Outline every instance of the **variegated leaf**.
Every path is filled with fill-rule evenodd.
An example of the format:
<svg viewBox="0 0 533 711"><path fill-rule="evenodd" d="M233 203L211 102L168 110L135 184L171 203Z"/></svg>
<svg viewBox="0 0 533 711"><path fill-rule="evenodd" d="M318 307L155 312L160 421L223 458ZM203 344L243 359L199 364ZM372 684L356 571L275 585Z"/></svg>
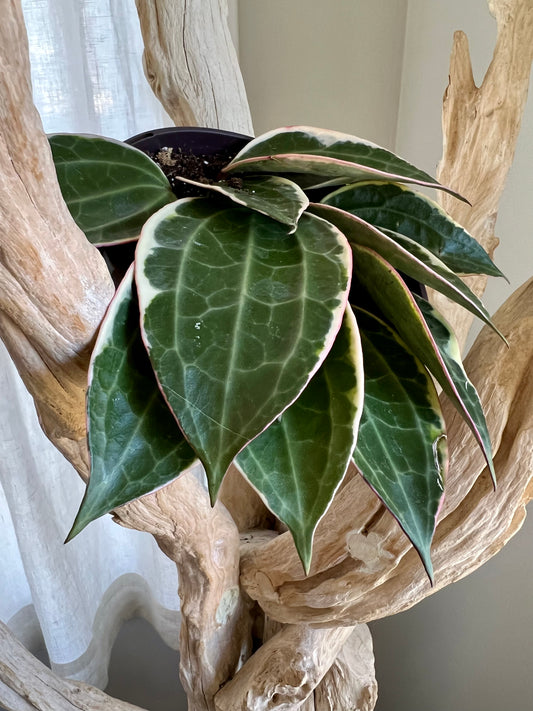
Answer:
<svg viewBox="0 0 533 711"><path fill-rule="evenodd" d="M132 291L132 267L117 291L104 320L92 355L87 403L88 413L88 440L91 463L91 473L85 496L69 536L74 537L90 522L115 508L143 495L171 481L192 464L197 457L184 438L160 392L140 335L139 312L136 295Z"/></svg>
<svg viewBox="0 0 533 711"><path fill-rule="evenodd" d="M138 238L145 221L162 206L176 199L163 172L151 159L139 150L127 144L103 137L68 134L53 134L49 139L55 166L62 195L73 218L90 242L102 246L131 241Z"/></svg>
<svg viewBox="0 0 533 711"><path fill-rule="evenodd" d="M492 448L484 413L477 391L465 372L462 362L459 345L451 327L441 314L426 300L416 295L414 297L451 376L463 402L468 403L468 409L476 421L485 450L490 458L492 458ZM496 486L495 473L491 468L491 475Z"/></svg>
<svg viewBox="0 0 533 711"><path fill-rule="evenodd" d="M233 457L295 400L328 353L341 323L347 300L351 267L351 253L347 241L338 230L321 219L303 214L293 235L290 228L246 208L221 205L219 201L200 198L182 200L157 212L146 224L136 253L136 274L142 318L143 333L159 383L186 436L206 468L212 500Z"/></svg>
<svg viewBox="0 0 533 711"><path fill-rule="evenodd" d="M369 294L386 319L398 333L409 349L432 373L472 431L482 450L492 475L494 471L491 450L487 448L485 443L489 439L484 418L480 421L476 408L472 409L470 401L464 401L453 376L449 370L415 300L396 270L377 253L365 247L353 246L355 270L353 275Z"/></svg>
<svg viewBox="0 0 533 711"><path fill-rule="evenodd" d="M504 276L478 242L461 226L457 223L435 202L424 195L396 183L367 182L343 187L327 196L322 202L358 216L363 220L383 230L390 230L393 238L396 232L402 234L417 242L434 254L452 271L465 274L480 273L495 276Z"/></svg>
<svg viewBox="0 0 533 711"><path fill-rule="evenodd" d="M339 228L345 235L351 244L365 246L375 251L382 256L396 269L416 280L440 292L475 315L486 323L503 338L494 325L486 309L480 300L459 277L425 247L403 235L397 235L395 240L377 228L369 224L357 216L328 205L313 205L309 207L312 213L324 218Z"/></svg>
<svg viewBox="0 0 533 711"><path fill-rule="evenodd" d="M455 192L441 185L433 177L382 147L351 135L307 126L296 126L273 130L258 137L248 143L222 172L237 173L308 173L321 176L323 183L339 178L348 183L372 180L380 180L413 183L424 186L445 190L459 197Z"/></svg>
<svg viewBox="0 0 533 711"><path fill-rule="evenodd" d="M326 511L345 473L354 448L363 402L363 373L360 341L356 321L348 305L343 324L326 359L300 396L285 412L238 455L236 464L259 493L272 512L287 525L293 536L297 549L307 574L311 563L313 537L317 524Z"/></svg>
<svg viewBox="0 0 533 711"><path fill-rule="evenodd" d="M420 362L386 324L369 313L357 309L356 314L360 328L365 368L365 398L359 438L353 457L355 463L361 474L396 518L418 552L429 576L433 580L430 547L440 503L443 497L447 455L445 428L435 387L429 374Z"/></svg>
<svg viewBox="0 0 533 711"><path fill-rule="evenodd" d="M301 215L310 202L302 189L295 183L285 178L277 176L268 176L246 177L239 180L240 184L237 188L225 181L209 184L203 183L178 176L179 180L222 195L228 198L237 204L242 205L266 215L282 223L295 228Z"/></svg>

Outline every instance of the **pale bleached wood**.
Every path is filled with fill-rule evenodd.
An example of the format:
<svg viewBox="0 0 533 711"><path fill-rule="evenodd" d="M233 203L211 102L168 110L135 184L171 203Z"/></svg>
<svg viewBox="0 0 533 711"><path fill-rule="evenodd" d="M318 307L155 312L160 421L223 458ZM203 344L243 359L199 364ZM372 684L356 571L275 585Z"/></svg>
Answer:
<svg viewBox="0 0 533 711"><path fill-rule="evenodd" d="M437 590L471 572L497 552L518 529L525 515L525 506L531 495L531 478L533 474L533 390L532 366L533 320L533 280L530 280L509 299L495 316L495 321L509 340L509 349L489 328L483 329L464 363L486 406L486 415L494 446L498 488L494 491L483 460L466 425L447 402L443 404L450 440L451 458L446 497L432 549L435 572L435 586L431 588L416 554L389 514L369 520L365 530L358 522L354 535L376 536L369 549L356 548L357 561L349 553L343 508L336 500L322 524L328 528L328 541L344 540L345 554L339 561L338 547L331 548L331 563L327 569L305 579L293 573L298 567L287 533L243 555L241 585L274 618L287 623L332 624L353 624L400 612ZM326 565L328 550L320 537L318 547Z"/></svg>
<svg viewBox="0 0 533 711"><path fill-rule="evenodd" d="M145 47L143 61L146 76L155 94L176 125L198 125L224 129L252 135L253 129L245 89L228 26L228 0L136 0Z"/></svg>
<svg viewBox="0 0 533 711"><path fill-rule="evenodd" d="M315 690L314 695L314 711L372 711L376 705L378 688L375 676L372 639L370 631L366 625L357 625L343 647L334 663Z"/></svg>
<svg viewBox="0 0 533 711"><path fill-rule="evenodd" d="M233 464L225 475L218 494L218 500L227 508L240 532L251 531L255 529L267 529L275 526L275 518L267 508L261 499L236 467Z"/></svg>
<svg viewBox="0 0 533 711"><path fill-rule="evenodd" d="M276 691L280 684L285 684L287 673L280 677L280 669L302 668L302 659L312 659L316 652L317 637L309 634L308 627L301 625L287 626L266 616L263 633L263 643L275 658L275 662L269 665L261 655L251 657L239 673L235 684L230 684L228 689L217 696L217 703L223 698L222 709L233 707L248 709L297 709L301 711L334 711L348 709L355 711L371 711L376 703L377 695L372 639L370 631L366 625L357 625L343 644L325 675L314 674L306 677L308 697L301 703L297 700L302 697L298 693L293 703ZM291 639L297 640L296 648L286 644L287 629ZM244 701L242 695L249 683L250 690ZM263 690L257 699L256 684ZM327 643L320 637L320 647ZM327 660L320 656L320 664Z"/></svg>
<svg viewBox="0 0 533 711"><path fill-rule="evenodd" d="M218 693L215 700L217 711L267 711L276 709L282 711L372 711L377 699L377 683L375 678L373 648L371 635L367 625L344 628L340 637L338 630L316 630L312 632L307 626L282 626L273 622L270 629L274 632L261 650L248 661L235 680L231 682Z"/></svg>
<svg viewBox="0 0 533 711"><path fill-rule="evenodd" d="M0 242L0 335L6 344L28 389L32 395L45 430L56 446L80 469L85 467L85 423L84 404L87 366L94 335L113 291L112 283L103 260L74 223L61 197L47 140L43 133L39 116L32 103L27 43L19 2L12 0L0 0L0 49Z"/></svg>
<svg viewBox="0 0 533 711"><path fill-rule="evenodd" d="M533 2L529 0L490 0L489 5L491 12L496 19L498 32L493 58L479 89L474 83L467 38L461 31L455 34L450 70L450 77L443 104L443 153L438 172L439 180L464 195L472 203L471 207L443 193L439 198L443 207L479 241L492 256L498 241L494 233L499 203L514 155L524 107L527 99L530 72L533 59ZM473 315L433 291L432 302L448 317L463 348L473 319ZM480 296L485 291L487 276L466 277L466 282Z"/></svg>
<svg viewBox="0 0 533 711"><path fill-rule="evenodd" d="M144 711L141 708L109 696L96 688L80 682L61 679L25 649L12 634L5 624L0 621L0 705L9 711Z"/></svg>
<svg viewBox="0 0 533 711"><path fill-rule="evenodd" d="M216 711L289 711L296 710L302 702L310 695L334 662L343 646L352 633L352 627L340 627L328 629L316 629L303 625L288 625L261 646L242 668L237 676L223 687L214 698Z"/></svg>

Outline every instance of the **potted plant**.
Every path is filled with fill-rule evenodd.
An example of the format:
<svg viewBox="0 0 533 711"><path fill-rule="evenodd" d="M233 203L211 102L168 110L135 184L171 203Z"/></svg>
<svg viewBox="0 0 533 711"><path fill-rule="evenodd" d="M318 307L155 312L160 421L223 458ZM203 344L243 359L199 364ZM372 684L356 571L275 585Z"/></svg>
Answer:
<svg viewBox="0 0 533 711"><path fill-rule="evenodd" d="M396 518L418 552L431 580L430 545L443 492L447 460L446 432L433 380L438 382L472 430L494 479L490 439L477 393L464 371L452 329L412 284L420 283L439 291L495 328L484 306L457 274L469 273L502 276L484 249L434 202L416 190L419 186L454 192L390 151L350 135L308 127L280 128L253 139L224 132L217 134L214 158L202 141L209 135L196 129L174 131L175 144L156 133L130 139L130 145L99 137L58 134L49 138L63 196L76 222L94 245L106 247L136 243L134 263L126 272L104 319L91 361L88 395L88 435L92 474L69 539L96 518L172 480L199 459L206 472L210 496L213 503L228 467L234 462L273 513L290 530L306 573L311 566L313 534L352 462Z"/></svg>

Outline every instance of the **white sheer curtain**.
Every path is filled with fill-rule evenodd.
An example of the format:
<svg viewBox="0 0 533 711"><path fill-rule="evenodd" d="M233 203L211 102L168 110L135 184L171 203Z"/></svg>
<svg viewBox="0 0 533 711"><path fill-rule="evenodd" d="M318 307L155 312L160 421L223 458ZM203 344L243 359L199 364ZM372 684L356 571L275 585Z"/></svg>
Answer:
<svg viewBox="0 0 533 711"><path fill-rule="evenodd" d="M177 648L179 621L176 572L172 563L160 552L150 535L122 529L106 517L97 521L66 546L62 543L72 523L84 489L76 473L41 433L32 404L6 352L0 344L0 548L0 617L31 650L45 642L53 668L61 674L88 681L101 687L106 685L109 653L122 620L138 614L148 618L169 645ZM34 97L46 131L98 133L122 139L147 129L171 123L151 93L141 71L142 42L133 0L22 0L29 36Z"/></svg>

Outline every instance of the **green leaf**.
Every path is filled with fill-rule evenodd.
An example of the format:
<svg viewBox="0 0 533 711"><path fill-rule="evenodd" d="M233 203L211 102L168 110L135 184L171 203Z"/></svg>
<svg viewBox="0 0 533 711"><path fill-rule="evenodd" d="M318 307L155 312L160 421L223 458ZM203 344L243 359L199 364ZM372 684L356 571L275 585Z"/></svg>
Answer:
<svg viewBox="0 0 533 711"><path fill-rule="evenodd" d="M439 205L425 196L401 185L393 183L366 182L344 187L327 196L322 202L348 212L381 229L390 230L392 239L398 232L417 242L430 251L454 272L463 274L478 273L494 276L504 276L478 242L462 227L450 218Z"/></svg>
<svg viewBox="0 0 533 711"><path fill-rule="evenodd" d="M365 368L365 399L357 446L353 456L354 462L362 475L395 517L419 554L431 580L433 576L430 550L436 519L443 493L443 480L447 463L447 450L444 424L436 391L431 378L421 363L386 324L369 313L358 309L356 313L360 328Z"/></svg>
<svg viewBox="0 0 533 711"><path fill-rule="evenodd" d="M421 312L457 389L462 401L468 404L468 409L476 423L483 442L483 446L489 458L492 459L492 450L490 438L482 406L477 391L465 372L462 362L459 345L451 327L441 314L425 299L414 295ZM495 472L491 466L490 471L494 485L496 485Z"/></svg>
<svg viewBox="0 0 533 711"><path fill-rule="evenodd" d="M301 215L310 202L302 189L295 183L285 178L277 176L261 176L238 179L241 184L239 187L235 187L224 181L212 184L206 184L177 176L181 181L224 195L236 203L257 211L291 227L295 228Z"/></svg>
<svg viewBox="0 0 533 711"><path fill-rule="evenodd" d="M162 206L176 199L164 174L154 162L139 150L121 142L101 137L69 134L57 134L49 136L49 140L59 183L63 197L74 220L91 242L102 246L132 241L139 237L144 222Z"/></svg>
<svg viewBox="0 0 533 711"><path fill-rule="evenodd" d="M325 361L296 401L285 412L238 455L236 463L249 481L257 490L271 511L289 527L307 575L311 562L313 537L318 523L328 508L344 476L354 448L362 408L363 390L363 374L360 341L356 322L351 309L347 306L343 324Z"/></svg>
<svg viewBox="0 0 533 711"><path fill-rule="evenodd" d="M136 272L143 332L159 383L186 436L206 468L211 496L214 500L224 474L237 453L296 399L325 357L339 329L347 300L352 257L347 241L338 230L321 219L303 214L296 231L244 207L229 207L207 198L182 200L157 212L147 223L137 249Z"/></svg>
<svg viewBox="0 0 533 711"><path fill-rule="evenodd" d="M433 177L382 147L348 134L304 126L273 130L249 142L226 167L222 172L241 173L249 172L258 173L309 173L322 176L324 184L332 179L341 179L345 182L353 183L358 181L379 180L413 183L444 190L462 199L458 194L440 184Z"/></svg>
<svg viewBox="0 0 533 711"><path fill-rule="evenodd" d="M119 287L104 319L93 353L90 367L87 405L88 413L88 439L91 462L91 475L83 501L67 540L71 539L92 521L115 508L143 495L171 481L192 464L197 457L184 438L157 385L140 333L137 298L132 292L132 267Z"/></svg>
<svg viewBox="0 0 533 711"><path fill-rule="evenodd" d="M396 270L379 255L366 247L353 246L355 270L353 275L369 294L386 319L398 333L408 348L429 370L441 386L470 428L482 450L492 475L494 474L491 450L485 444L488 439L485 422L479 419L477 411L468 400L464 400L452 374L443 358L430 330L414 298Z"/></svg>
<svg viewBox="0 0 533 711"><path fill-rule="evenodd" d="M416 242L402 235L396 235L396 241L357 216L328 205L313 205L309 207L310 212L326 219L340 229L352 245L365 246L375 251L383 257L396 269L443 294L469 311L486 323L505 340L503 336L494 325L486 309L479 299L458 276L428 250Z"/></svg>

